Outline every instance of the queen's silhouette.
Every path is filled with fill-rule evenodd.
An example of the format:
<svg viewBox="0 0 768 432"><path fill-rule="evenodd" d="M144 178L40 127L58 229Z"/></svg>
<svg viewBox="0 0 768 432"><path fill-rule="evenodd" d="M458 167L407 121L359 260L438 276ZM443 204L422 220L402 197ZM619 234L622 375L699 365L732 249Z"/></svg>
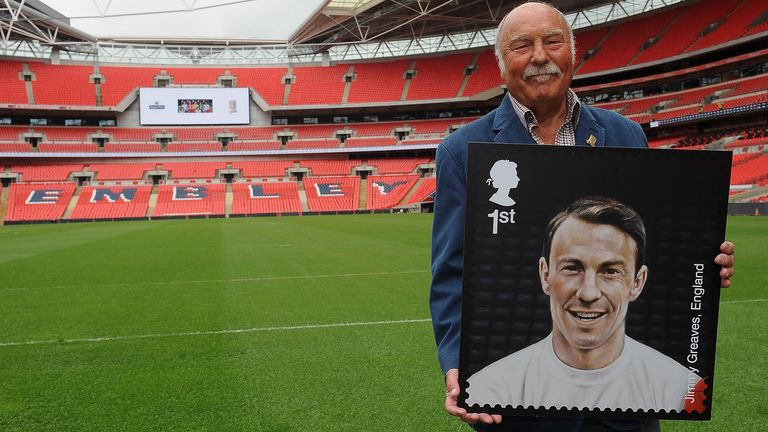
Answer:
<svg viewBox="0 0 768 432"><path fill-rule="evenodd" d="M509 195L511 189L517 188L520 179L517 173L517 164L509 160L500 160L495 162L490 171L490 178L485 182L498 190L490 197L489 201L508 208L516 203Z"/></svg>

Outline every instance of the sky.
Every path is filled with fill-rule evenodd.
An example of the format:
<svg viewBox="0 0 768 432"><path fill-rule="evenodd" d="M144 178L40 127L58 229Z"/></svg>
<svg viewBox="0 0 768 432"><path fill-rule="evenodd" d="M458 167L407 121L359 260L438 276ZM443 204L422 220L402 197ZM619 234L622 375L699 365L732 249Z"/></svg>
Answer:
<svg viewBox="0 0 768 432"><path fill-rule="evenodd" d="M324 0L42 0L45 4L70 18L70 25L100 39L135 37L161 39L207 39L228 40L238 39L287 41L294 32L324 4Z"/></svg>

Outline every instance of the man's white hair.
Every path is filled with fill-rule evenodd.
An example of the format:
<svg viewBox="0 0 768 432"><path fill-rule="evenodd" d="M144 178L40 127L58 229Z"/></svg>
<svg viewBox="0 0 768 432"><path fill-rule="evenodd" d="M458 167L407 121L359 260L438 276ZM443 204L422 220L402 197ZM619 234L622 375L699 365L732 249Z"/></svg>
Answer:
<svg viewBox="0 0 768 432"><path fill-rule="evenodd" d="M501 72L502 76L506 74L506 67L503 58L502 45L504 42L502 39L502 29L508 17L517 7L509 12L503 17L498 26L495 45L495 54L500 72ZM552 4L546 2L536 1L529 1L528 3L535 3L542 4L549 7L560 15L567 28L570 45L572 60L575 66L576 60L576 51L575 40L572 29L564 14Z"/></svg>

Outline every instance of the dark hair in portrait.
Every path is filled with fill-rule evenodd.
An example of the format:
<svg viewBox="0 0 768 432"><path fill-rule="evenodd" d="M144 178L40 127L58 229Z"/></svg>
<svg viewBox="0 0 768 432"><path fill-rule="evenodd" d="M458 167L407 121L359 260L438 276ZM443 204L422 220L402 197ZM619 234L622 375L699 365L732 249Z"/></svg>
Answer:
<svg viewBox="0 0 768 432"><path fill-rule="evenodd" d="M624 232L634 240L636 248L635 257L635 271L639 271L645 262L646 233L644 223L640 216L633 208L615 199L598 196L591 196L576 200L563 211L556 215L549 223L545 231L544 242L541 255L548 261L555 232L566 219L572 216L591 223L598 224L610 225Z"/></svg>

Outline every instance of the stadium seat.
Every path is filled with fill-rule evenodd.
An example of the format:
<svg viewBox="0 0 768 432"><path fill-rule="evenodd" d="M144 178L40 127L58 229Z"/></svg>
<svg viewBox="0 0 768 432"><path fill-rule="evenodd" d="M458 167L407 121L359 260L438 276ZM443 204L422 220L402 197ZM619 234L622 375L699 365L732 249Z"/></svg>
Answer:
<svg viewBox="0 0 768 432"><path fill-rule="evenodd" d="M378 209L393 208L399 205L399 204L417 181L419 177L416 175L389 175L387 176L378 175L374 176L369 176L367 180L367 209Z"/></svg>
<svg viewBox="0 0 768 432"><path fill-rule="evenodd" d="M299 197L298 186L296 182L266 182L262 183L253 183L245 184L241 183L233 184L233 201L232 214L253 214L274 213L278 214L287 213L301 213L301 205Z"/></svg>
<svg viewBox="0 0 768 432"><path fill-rule="evenodd" d="M219 215L225 214L225 184L219 184L189 185L180 184L178 185L160 185L158 192L157 204L154 210L153 216L196 216Z"/></svg>
<svg viewBox="0 0 768 432"><path fill-rule="evenodd" d="M62 218L76 189L75 183L37 184L14 184L10 186L8 205L6 216L6 221L56 221Z"/></svg>
<svg viewBox="0 0 768 432"><path fill-rule="evenodd" d="M152 186L131 186L86 186L82 188L80 195L69 219L104 219L137 218L146 217Z"/></svg>
<svg viewBox="0 0 768 432"><path fill-rule="evenodd" d="M302 181L304 186L310 211L317 212L326 212L347 211L358 210L359 204L360 178L355 176L342 177L306 178Z"/></svg>

